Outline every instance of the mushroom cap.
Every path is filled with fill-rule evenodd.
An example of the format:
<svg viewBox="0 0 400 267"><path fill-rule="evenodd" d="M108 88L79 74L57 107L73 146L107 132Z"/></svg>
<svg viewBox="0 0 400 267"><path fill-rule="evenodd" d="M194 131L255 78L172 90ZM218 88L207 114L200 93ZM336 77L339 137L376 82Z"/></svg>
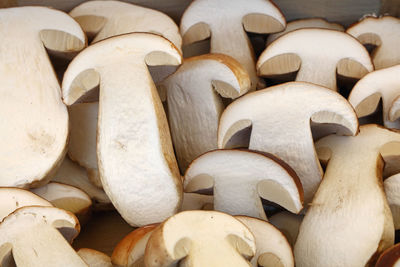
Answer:
<svg viewBox="0 0 400 267"><path fill-rule="evenodd" d="M375 267L398 267L400 264L400 256L399 258L400 252L400 244L396 244L391 247L385 250L379 257L376 263Z"/></svg>

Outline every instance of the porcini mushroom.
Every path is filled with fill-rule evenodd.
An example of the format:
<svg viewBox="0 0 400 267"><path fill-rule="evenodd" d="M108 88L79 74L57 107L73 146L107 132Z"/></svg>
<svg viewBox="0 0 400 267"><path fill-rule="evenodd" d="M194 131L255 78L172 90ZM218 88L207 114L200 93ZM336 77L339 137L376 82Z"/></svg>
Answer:
<svg viewBox="0 0 400 267"><path fill-rule="evenodd" d="M388 203L392 213L394 225L395 229L398 230L400 229L400 174L396 174L384 180L384 188Z"/></svg>
<svg viewBox="0 0 400 267"><path fill-rule="evenodd" d="M177 214L171 217L155 229L149 240L146 248L144 261L146 267L168 266L180 260L182 265L195 267L206 266L214 266L227 267L235 266L239 267L244 266L248 267L250 264L248 260L256 254L256 249L255 238L248 228L238 220L231 216L220 212L212 211L186 211Z"/></svg>
<svg viewBox="0 0 400 267"><path fill-rule="evenodd" d="M277 7L269 1L261 0L246 1L246 0L235 1L225 0L216 1L208 0L194 0L183 14L180 27L184 45L190 44L211 37L210 52L226 54L234 58L243 65L249 74L252 83L251 88L255 89L258 82L258 78L256 73L254 55L250 42L245 31L265 34L282 31L285 27L285 19ZM218 17L214 14L218 10Z"/></svg>
<svg viewBox="0 0 400 267"><path fill-rule="evenodd" d="M70 64L64 76L63 83L63 90L64 102L70 106L100 83L100 90L97 145L97 153L101 180L105 191L116 208L125 220L132 225L138 226L161 221L176 213L181 203L182 195L182 186L181 179L173 150L166 117L159 97L146 65L179 64L181 60L181 55L174 45L164 38L153 34L143 33L132 33L107 39L90 46L78 55ZM161 189L163 194L157 194Z"/></svg>
<svg viewBox="0 0 400 267"><path fill-rule="evenodd" d="M82 248L77 251L77 253L85 262L88 266L89 267L113 267L113 265L109 256L99 251L87 248Z"/></svg>
<svg viewBox="0 0 400 267"><path fill-rule="evenodd" d="M396 267L400 266L400 244L397 244L393 246L384 251L380 256L376 263L375 267Z"/></svg>
<svg viewBox="0 0 400 267"><path fill-rule="evenodd" d="M0 186L25 187L32 187L47 183L54 173L65 155L68 132L68 115L67 110L61 99L60 87L45 48L54 51L79 51L85 46L85 36L78 24L73 19L63 12L43 7L19 7L0 10L0 35L2 36L0 50L2 57L0 61L0 97L3 102L0 108L0 126L1 130L0 135ZM12 113L12 119L7 119L10 115Z"/></svg>
<svg viewBox="0 0 400 267"><path fill-rule="evenodd" d="M308 82L323 86L335 91L337 90L336 73L346 77L356 78L359 79L369 72L373 71L373 65L366 49L353 37L345 33L334 30L322 29L299 29L286 34L269 45L260 56L257 63L257 72L259 76L266 77L298 71L295 80Z"/></svg>
<svg viewBox="0 0 400 267"><path fill-rule="evenodd" d="M193 161L185 174L184 182L185 186L185 192L199 192L213 188L214 204L214 209L234 215L245 215L257 218L267 219L260 197L276 203L292 212L297 213L303 208L303 192L300 181L297 176L291 168L280 160L270 155L258 153L252 151L236 150L215 150L204 154Z"/></svg>
<svg viewBox="0 0 400 267"><path fill-rule="evenodd" d="M293 247L297 239L299 228L304 217L303 215L298 214L294 214L286 211L282 211L269 217L269 222L281 231L286 237L291 246Z"/></svg>
<svg viewBox="0 0 400 267"><path fill-rule="evenodd" d="M75 267L88 267L85 263L72 248L68 242L73 240L80 231L79 223L73 214L57 208L51 207L24 207L17 210L5 218L0 225L0 262L8 261L11 266L26 267L59 266L68 263L68 266Z"/></svg>
<svg viewBox="0 0 400 267"><path fill-rule="evenodd" d="M328 163L324 177L302 222L294 250L297 267L323 264L325 266L358 266L373 265L379 254L394 243L394 229L392 215L384 192L382 180L383 162L380 152L381 147L392 142L400 142L400 134L377 125L362 125L358 135L354 137L331 135L319 140L316 144L319 157ZM396 155L400 155L399 150Z"/></svg>
<svg viewBox="0 0 400 267"><path fill-rule="evenodd" d="M358 117L363 117L374 113L378 106L380 100L382 99L382 112L384 125L388 128L395 128L400 129L400 122L396 120L395 116L389 117L391 107L397 97L400 96L400 85L397 80L400 74L400 65L387 68L372 72L363 77L353 88L348 99L355 109Z"/></svg>
<svg viewBox="0 0 400 267"><path fill-rule="evenodd" d="M184 173L188 165L197 157L206 152L217 148L217 132L219 119L224 108L221 96L227 98L236 98L245 93L250 89L250 79L245 69L235 60L228 56L220 54L208 54L203 56L193 57L185 60L175 73L170 76L160 84L167 91L168 114L172 137L178 162L181 170Z"/></svg>
<svg viewBox="0 0 400 267"><path fill-rule="evenodd" d="M226 108L221 117L218 134L218 148L224 148L230 139L238 132L247 127L252 126L249 149L271 153L285 161L296 173L300 179L304 190L305 203L310 202L322 178L322 170L316 155L310 128L310 120L320 123L329 123L343 125L341 134L356 135L358 128L358 120L350 104L341 96L335 92L314 84L301 82L290 82L248 94L235 101Z"/></svg>
<svg viewBox="0 0 400 267"><path fill-rule="evenodd" d="M400 64L400 53L398 48L400 44L400 36L394 33L400 30L400 19L389 16L377 17L369 16L364 18L360 21L347 29L346 32L359 40L363 45L372 45L376 46L371 55L376 70L389 67Z"/></svg>

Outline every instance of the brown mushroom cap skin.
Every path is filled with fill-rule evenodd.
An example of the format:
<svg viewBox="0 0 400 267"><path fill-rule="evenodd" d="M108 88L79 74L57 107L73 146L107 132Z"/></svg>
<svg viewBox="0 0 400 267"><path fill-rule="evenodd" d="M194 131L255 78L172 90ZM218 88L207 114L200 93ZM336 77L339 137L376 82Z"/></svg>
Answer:
<svg viewBox="0 0 400 267"><path fill-rule="evenodd" d="M399 265L400 263L400 244L397 244L393 246L384 251L379 257L375 267L395 267Z"/></svg>

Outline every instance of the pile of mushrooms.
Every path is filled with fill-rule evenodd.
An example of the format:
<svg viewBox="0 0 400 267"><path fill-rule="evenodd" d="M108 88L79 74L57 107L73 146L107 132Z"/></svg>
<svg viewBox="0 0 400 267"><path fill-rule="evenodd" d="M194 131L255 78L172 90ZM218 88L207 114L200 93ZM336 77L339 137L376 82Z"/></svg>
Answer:
<svg viewBox="0 0 400 267"><path fill-rule="evenodd" d="M400 246L395 244L396 231L400 225L400 19L388 16L365 16L349 27L321 18L309 18L287 22L278 6L267 0L194 0L183 14L180 26L162 12L120 1L89 1L77 6L68 14L49 7L20 7L0 8L0 234L0 266L87 266L91 267L248 266L302 267L307 266L400 266ZM256 33L265 43L265 50L257 56L247 33Z"/></svg>

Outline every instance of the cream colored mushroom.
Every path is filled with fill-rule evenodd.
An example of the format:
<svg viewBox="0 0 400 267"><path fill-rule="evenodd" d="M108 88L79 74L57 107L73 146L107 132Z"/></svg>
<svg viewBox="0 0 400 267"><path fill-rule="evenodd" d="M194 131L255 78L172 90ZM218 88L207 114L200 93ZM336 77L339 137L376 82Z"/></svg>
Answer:
<svg viewBox="0 0 400 267"><path fill-rule="evenodd" d="M350 137L331 135L320 140L316 144L319 157L325 161L329 160L324 177L302 222L294 250L296 262L296 266L311 266L323 264L325 266L358 266L373 265L378 255L394 243L394 229L392 216L384 192L382 180L383 162L380 152L381 147L392 142L400 142L400 134L376 125L362 125L358 136ZM400 155L399 150L396 155Z"/></svg>
<svg viewBox="0 0 400 267"><path fill-rule="evenodd" d="M384 180L384 187L388 203L390 207L392 213L394 225L395 229L398 230L400 229L400 174L396 174Z"/></svg>
<svg viewBox="0 0 400 267"><path fill-rule="evenodd" d="M0 186L25 187L34 187L48 182L65 156L68 131L68 115L67 110L61 99L60 86L49 59L46 49L60 52L81 50L85 45L85 36L78 24L66 14L60 11L43 7L19 7L19 8L0 9L0 33L1 37L0 52L1 56L0 65L0 78L1 82L0 97L3 103L0 108L0 126L1 130L0 135Z"/></svg>
<svg viewBox="0 0 400 267"><path fill-rule="evenodd" d="M169 266L180 260L182 265L196 267L209 266L230 267L234 266L241 267L250 267L249 259L255 255L256 249L255 238L248 228L238 220L231 216L226 214L214 211L186 211L177 214L171 217L155 229L149 240L146 248L144 261L146 267Z"/></svg>
<svg viewBox="0 0 400 267"><path fill-rule="evenodd" d="M299 82L291 82L262 90L245 95L228 106L221 116L218 134L218 148L224 148L229 141L237 132L250 126L252 127L249 149L271 153L285 161L296 173L300 179L304 190L305 203L309 203L317 189L322 177L322 170L316 155L310 128L310 120L320 123L330 123L343 126L340 134L355 135L358 129L358 121L353 109L347 101L337 93L320 86L309 83Z"/></svg>
<svg viewBox="0 0 400 267"><path fill-rule="evenodd" d="M132 33L107 39L90 46L78 55L70 64L65 74L63 82L63 94L65 103L70 106L100 83L99 116L98 120L97 153L101 180L105 191L116 208L125 220L132 225L139 226L162 221L175 213L181 205L182 195L182 183L173 150L166 117L159 97L146 65L179 64L181 60L181 55L174 45L167 40L157 35L145 33Z"/></svg>
<svg viewBox="0 0 400 267"><path fill-rule="evenodd" d="M113 267L113 265L109 256L99 251L87 248L82 248L77 251L77 253L85 262L88 266L89 267Z"/></svg>
<svg viewBox="0 0 400 267"><path fill-rule="evenodd" d="M250 89L250 80L246 71L237 61L230 57L220 54L208 54L206 55L185 59L183 63L176 72L167 78L161 85L167 91L168 114L172 137L178 162L181 170L184 174L188 165L197 157L206 152L217 148L217 132L219 120L224 108L221 96L227 98L236 98L244 94Z"/></svg>
<svg viewBox="0 0 400 267"><path fill-rule="evenodd" d="M373 65L366 49L356 40L349 35L345 33L334 30L322 29L299 29L286 34L269 45L260 56L257 65L257 71L259 76L266 77L298 71L295 80L308 82L327 87L332 90L337 91L336 73L343 76L360 79L369 72L373 71Z"/></svg>
<svg viewBox="0 0 400 267"><path fill-rule="evenodd" d="M359 40L363 45L370 44L376 46L372 53L372 59L376 70L389 67L400 64L400 54L399 50L400 42L400 36L395 32L400 31L400 19L391 16L375 17L367 16L360 21L347 29L346 32Z"/></svg>
<svg viewBox="0 0 400 267"><path fill-rule="evenodd" d="M254 53L245 31L259 33L270 33L282 31L285 27L285 19L277 7L269 1L261 0L248 1L244 0L233 1L227 0L214 1L210 0L194 0L185 11L182 18L180 27L184 45L190 44L211 37L210 52L226 54L234 58L243 65L249 74L252 83L251 88L255 89L258 83L258 79L255 67Z"/></svg>
<svg viewBox="0 0 400 267"><path fill-rule="evenodd" d="M41 267L45 266L54 267L67 264L72 267L88 267L85 263L72 248L68 242L73 240L80 231L79 222L73 214L57 208L51 207L24 207L17 210L5 218L0 225L0 262L6 262L6 266L31 267Z"/></svg>
<svg viewBox="0 0 400 267"><path fill-rule="evenodd" d="M286 237L291 246L294 247L295 242L296 242L300 226L304 216L299 214L295 214L285 211L283 211L273 215L269 218L269 222L281 231Z"/></svg>
<svg viewBox="0 0 400 267"><path fill-rule="evenodd" d="M257 218L267 219L260 197L276 203L292 212L299 213L303 207L303 191L300 180L292 169L280 160L272 156L251 151L239 150L216 150L204 154L193 161L187 170L184 177L185 192L199 192L213 188L214 204L214 209L219 211L228 213L232 215L245 215Z"/></svg>

